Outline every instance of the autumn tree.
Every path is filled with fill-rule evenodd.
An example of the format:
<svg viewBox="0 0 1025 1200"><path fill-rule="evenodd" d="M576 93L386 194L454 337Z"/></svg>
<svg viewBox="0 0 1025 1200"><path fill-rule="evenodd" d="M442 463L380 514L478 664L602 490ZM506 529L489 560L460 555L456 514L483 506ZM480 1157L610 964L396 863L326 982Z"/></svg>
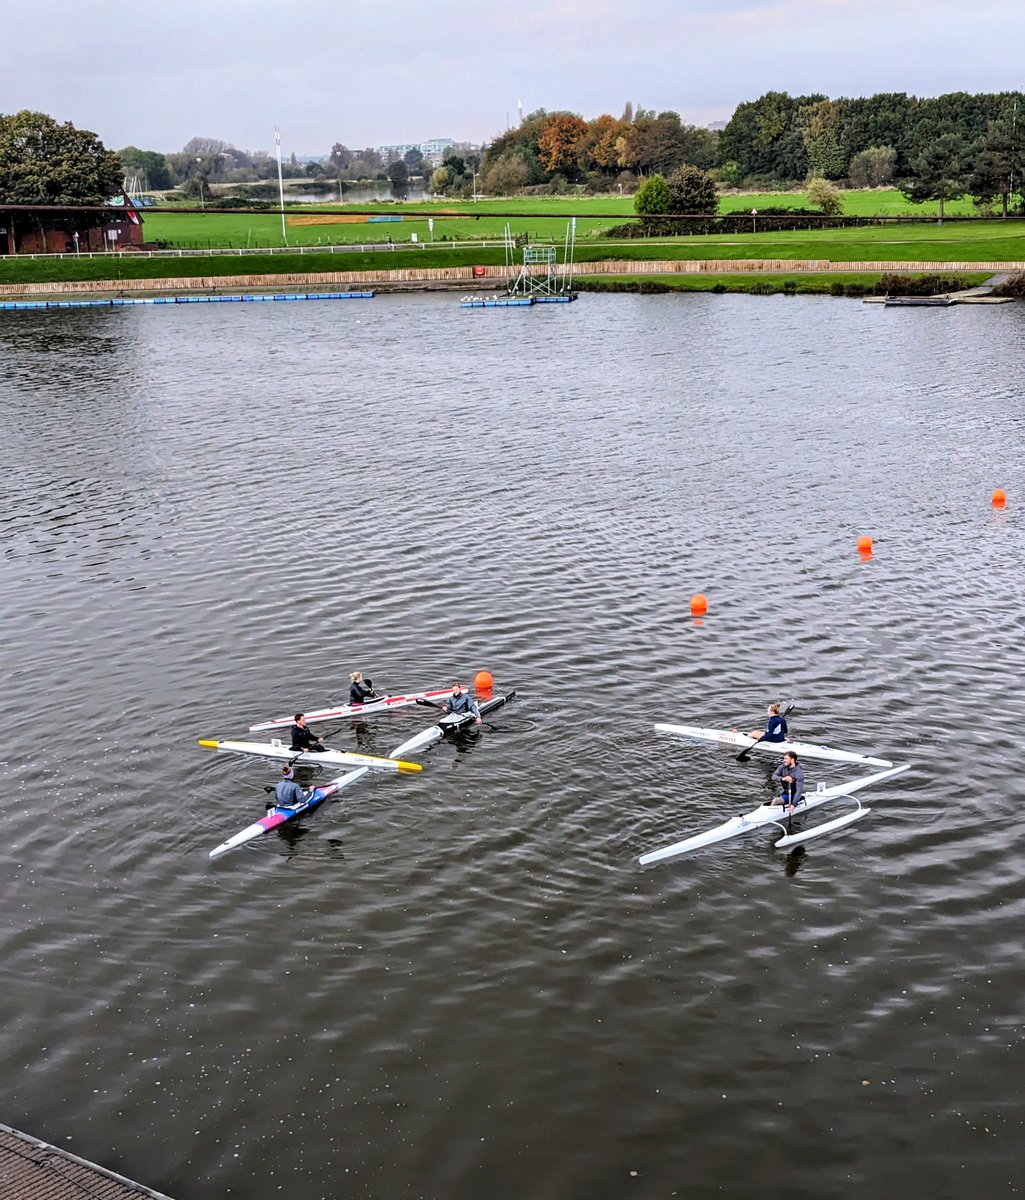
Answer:
<svg viewBox="0 0 1025 1200"><path fill-rule="evenodd" d="M684 165L672 172L666 180L669 196L668 213L688 214L714 215L717 211L719 199L715 183L710 175L696 166Z"/></svg>
<svg viewBox="0 0 1025 1200"><path fill-rule="evenodd" d="M339 176L348 169L353 160L353 152L346 146L339 142L335 142L332 147L330 154L330 161L336 172Z"/></svg>
<svg viewBox="0 0 1025 1200"><path fill-rule="evenodd" d="M557 171L572 173L578 169L578 146L586 137L588 128L583 119L573 113L557 113L550 116L538 136L538 158L545 171L552 173Z"/></svg>

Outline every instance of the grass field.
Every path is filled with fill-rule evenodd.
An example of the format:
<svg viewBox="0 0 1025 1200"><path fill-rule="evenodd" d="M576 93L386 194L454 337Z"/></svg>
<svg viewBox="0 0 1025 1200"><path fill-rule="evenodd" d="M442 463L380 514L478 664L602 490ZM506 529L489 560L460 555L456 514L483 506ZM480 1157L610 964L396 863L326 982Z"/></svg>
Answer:
<svg viewBox="0 0 1025 1200"><path fill-rule="evenodd" d="M494 200L405 204L382 202L360 206L360 210L380 215L403 215L402 221L382 223L315 223L316 216L297 206L286 210L289 245L316 246L386 242L389 236L396 242L409 243L414 232L419 243L443 243L450 240L495 240L501 238L508 222L514 234L528 234L533 239L564 240L569 216L577 216L577 241L602 239L609 228L633 217L632 196L589 196L509 198ZM254 248L283 246L280 213L145 213L146 239L162 242L173 248ZM844 192L844 214L854 216L935 216L939 204L910 205L897 190L866 190ZM808 206L805 194L797 193L732 193L721 197L720 213L748 212L753 208ZM947 204L947 215L976 215L974 205L968 199ZM339 214L352 213L354 206L331 206ZM433 235L427 223L433 217ZM471 214L457 218L453 212Z"/></svg>
<svg viewBox="0 0 1025 1200"><path fill-rule="evenodd" d="M303 255L282 253L151 258L129 254L84 258L0 258L0 283L131 278L167 278L457 266L505 263L503 248L466 245L468 239L500 240L507 222L517 234L528 233L532 240L548 238L562 248L570 213L577 215L576 261L676 259L807 259L839 261L1025 262L1025 222L948 222L785 232L687 236L677 238L610 241L601 234L633 211L630 197L530 198L468 202L458 211L471 211L472 217L452 217L453 204L403 206L410 213L400 222L381 224L305 224L289 226L289 245L309 248ZM282 246L280 213L145 213L145 236L183 248L248 248ZM847 210L900 203L902 212L915 212L897 192L846 192ZM722 209L800 201L802 196L725 196ZM393 248L365 251L317 252L317 246L383 244L391 235ZM288 210L285 215L309 220L309 210ZM374 210L394 215L396 205L380 204ZM434 215L433 244L426 214Z"/></svg>

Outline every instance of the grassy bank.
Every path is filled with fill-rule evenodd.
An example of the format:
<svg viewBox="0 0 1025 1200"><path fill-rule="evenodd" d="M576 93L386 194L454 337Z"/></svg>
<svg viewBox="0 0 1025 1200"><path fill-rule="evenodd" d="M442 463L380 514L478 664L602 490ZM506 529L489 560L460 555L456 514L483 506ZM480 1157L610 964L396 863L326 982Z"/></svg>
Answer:
<svg viewBox="0 0 1025 1200"><path fill-rule="evenodd" d="M880 273L836 273L822 272L811 274L752 274L661 276L631 275L612 278L581 275L575 281L576 289L583 292L605 292L654 294L675 292L734 293L758 295L824 295L862 297L881 293L880 283L883 277ZM987 274L969 272L960 274L965 287L977 285L987 279Z"/></svg>
<svg viewBox="0 0 1025 1200"><path fill-rule="evenodd" d="M714 235L642 241L578 243L576 258L579 264L609 260L642 262L646 259L698 260L703 259L791 259L856 263L864 261L1025 262L1025 225L984 225L951 223L937 226L874 227L723 236ZM211 276L389 270L405 268L501 265L506 261L502 248L481 249L456 245L414 247L408 244L394 249L365 252L227 255L152 258L130 254L75 258L0 258L0 284L73 280L168 278Z"/></svg>
<svg viewBox="0 0 1025 1200"><path fill-rule="evenodd" d="M602 240L608 229L634 216L631 196L569 196L561 197L529 197L409 203L373 202L357 206L315 206L332 211L311 213L308 207L294 206L286 211L287 245L306 246L377 243L388 241L409 243L414 232L419 243L501 238L508 223L514 234L562 242L570 215L577 216L577 240ZM229 213L210 211L145 213L146 239L164 242L172 248L255 248L284 246L279 212ZM844 215L930 217L938 214L938 203L910 205L899 191L882 189L844 192ZM809 206L803 192L785 193L730 193L720 198L720 213L750 212L752 208ZM379 223L336 220L342 216L353 217L355 208L381 216L402 216L402 220ZM948 216L977 214L969 198L947 204ZM457 211L469 216L452 216Z"/></svg>

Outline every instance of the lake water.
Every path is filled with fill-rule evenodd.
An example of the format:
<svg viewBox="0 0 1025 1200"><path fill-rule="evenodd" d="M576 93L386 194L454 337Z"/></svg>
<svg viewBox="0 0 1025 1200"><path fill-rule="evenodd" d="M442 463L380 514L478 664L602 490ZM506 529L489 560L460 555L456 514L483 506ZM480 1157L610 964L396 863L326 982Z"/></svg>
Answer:
<svg viewBox="0 0 1025 1200"><path fill-rule="evenodd" d="M340 199L336 188L317 193L303 193L290 191L286 198L287 203L305 203L322 205L345 204L363 205L370 203L400 199L405 203L421 202L430 198L430 194L422 188L404 188L399 197L390 183L377 186L357 187L350 185L346 187Z"/></svg>
<svg viewBox="0 0 1025 1200"><path fill-rule="evenodd" d="M4 763L0 1119L184 1199L295 1197L580 1200L689 1196L974 1198L1018 1195L1021 1186L1025 788L1021 785L1025 409L1025 307L889 310L844 299L587 295L574 305L464 312L450 295L361 301L2 314L0 352L3 691L10 722ZM259 815L275 768L199 749L198 737L242 737L251 721L340 698L358 667L390 691L439 686L486 668L518 695L473 744L431 750L422 776L366 780L292 831L212 862L208 850ZM788 857L765 830L647 871L637 855L750 807L764 797L771 763L655 734L656 720L755 729L769 700L794 698L793 732L914 765L901 780L862 793L873 815ZM430 720L416 708L341 733L335 742L385 753ZM851 767L807 764L811 783L851 778ZM696 591L711 601L702 624L688 610ZM875 537L875 558L859 560L860 535Z"/></svg>

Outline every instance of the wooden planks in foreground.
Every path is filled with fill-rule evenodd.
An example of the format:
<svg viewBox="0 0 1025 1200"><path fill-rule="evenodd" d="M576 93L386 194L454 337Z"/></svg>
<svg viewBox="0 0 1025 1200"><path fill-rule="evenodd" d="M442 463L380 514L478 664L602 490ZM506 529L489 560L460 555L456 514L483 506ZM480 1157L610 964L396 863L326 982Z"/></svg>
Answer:
<svg viewBox="0 0 1025 1200"><path fill-rule="evenodd" d="M0 1123L0 1196L5 1200L138 1200L143 1197L153 1200L171 1200L166 1195L127 1179L115 1173Z"/></svg>

